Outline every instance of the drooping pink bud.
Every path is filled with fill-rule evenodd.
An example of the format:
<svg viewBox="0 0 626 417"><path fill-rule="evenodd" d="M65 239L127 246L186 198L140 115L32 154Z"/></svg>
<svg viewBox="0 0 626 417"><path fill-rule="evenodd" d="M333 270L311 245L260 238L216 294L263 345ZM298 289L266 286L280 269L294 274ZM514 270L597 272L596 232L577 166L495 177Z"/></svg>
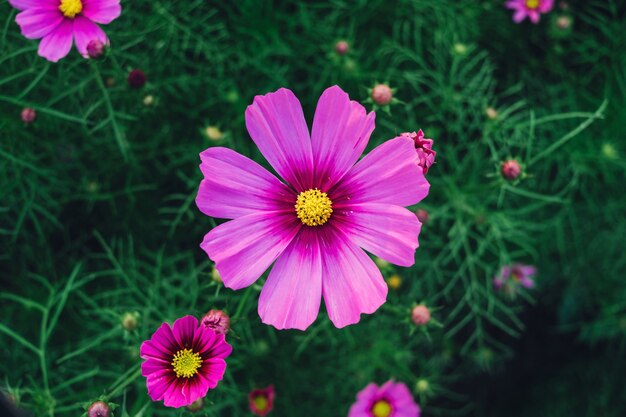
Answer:
<svg viewBox="0 0 626 417"><path fill-rule="evenodd" d="M108 404L102 401L95 401L89 406L87 414L88 417L110 417L110 408Z"/></svg>
<svg viewBox="0 0 626 417"><path fill-rule="evenodd" d="M426 224L428 222L429 218L429 214L426 210L422 209L419 209L415 212L418 219L422 224Z"/></svg>
<svg viewBox="0 0 626 417"><path fill-rule="evenodd" d="M36 120L37 114L36 110L32 108L24 108L21 113L21 119L24 123L29 124L33 123Z"/></svg>
<svg viewBox="0 0 626 417"><path fill-rule="evenodd" d="M343 40L339 40L335 45L335 49L336 53L340 55L344 55L348 53L349 49L349 45L347 41Z"/></svg>
<svg viewBox="0 0 626 417"><path fill-rule="evenodd" d="M418 156L418 165L423 168L423 173L426 174L430 166L435 162L436 152L432 148L434 142L432 139L428 139L424 138L424 134L421 129L417 132L410 132L401 133L401 136L407 137L413 140Z"/></svg>
<svg viewBox="0 0 626 417"><path fill-rule="evenodd" d="M510 160L504 161L501 165L501 173L504 178L511 181L517 179L521 173L522 169L521 165L517 160L513 159L508 159Z"/></svg>
<svg viewBox="0 0 626 417"><path fill-rule="evenodd" d="M212 329L215 333L226 335L230 329L230 318L224 311L220 310L211 310L205 314L201 321L201 324L208 328Z"/></svg>
<svg viewBox="0 0 626 417"><path fill-rule="evenodd" d="M127 79L128 83L131 88L138 89L144 86L147 80L147 78L143 70L137 69L133 69L128 75Z"/></svg>
<svg viewBox="0 0 626 417"><path fill-rule="evenodd" d="M425 305L421 304L415 306L412 310L411 315L411 319L414 324L418 326L422 326L427 325L431 318L431 314L429 309Z"/></svg>
<svg viewBox="0 0 626 417"><path fill-rule="evenodd" d="M383 106L387 105L391 103L393 97L393 93L389 85L385 84L376 84L372 90L371 96L374 102L379 105Z"/></svg>
<svg viewBox="0 0 626 417"><path fill-rule="evenodd" d="M98 39L94 39L89 42L86 48L88 56L92 59L96 59L100 58L103 54L105 49L105 44L101 41Z"/></svg>

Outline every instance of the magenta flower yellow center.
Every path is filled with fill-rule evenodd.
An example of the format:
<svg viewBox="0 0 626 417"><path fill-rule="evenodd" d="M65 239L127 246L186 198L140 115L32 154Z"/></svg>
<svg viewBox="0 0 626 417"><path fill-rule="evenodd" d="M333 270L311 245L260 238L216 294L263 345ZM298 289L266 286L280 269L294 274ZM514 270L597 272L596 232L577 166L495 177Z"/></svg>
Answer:
<svg viewBox="0 0 626 417"><path fill-rule="evenodd" d="M392 408L389 402L385 400L380 400L376 402L373 404L371 411L374 417L387 417L391 416Z"/></svg>
<svg viewBox="0 0 626 417"><path fill-rule="evenodd" d="M174 355L171 363L175 372L177 377L180 378L181 377L190 378L197 374L200 367L202 363L202 359L198 353L194 353L191 349L187 349L180 350Z"/></svg>
<svg viewBox="0 0 626 417"><path fill-rule="evenodd" d="M58 9L62 12L65 17L72 18L81 13L83 9L83 5L81 0L61 0L61 2Z"/></svg>
<svg viewBox="0 0 626 417"><path fill-rule="evenodd" d="M526 0L526 6L531 9L535 9L539 7L540 1L538 0Z"/></svg>
<svg viewBox="0 0 626 417"><path fill-rule="evenodd" d="M320 190L316 188L301 192L298 196L295 206L297 216L305 226L320 226L326 223L332 214L332 201L328 198L327 194L320 191Z"/></svg>
<svg viewBox="0 0 626 417"><path fill-rule="evenodd" d="M266 410L269 404L268 399L263 395L258 395L253 398L253 402L256 409L260 412L262 412Z"/></svg>

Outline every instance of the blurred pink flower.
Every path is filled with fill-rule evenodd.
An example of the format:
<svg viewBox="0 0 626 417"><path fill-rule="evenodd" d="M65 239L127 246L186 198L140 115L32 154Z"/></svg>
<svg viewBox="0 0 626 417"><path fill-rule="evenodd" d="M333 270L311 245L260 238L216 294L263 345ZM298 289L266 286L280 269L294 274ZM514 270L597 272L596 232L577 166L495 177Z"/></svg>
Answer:
<svg viewBox="0 0 626 417"><path fill-rule="evenodd" d="M225 335L229 332L230 328L230 318L224 311L220 310L210 310L205 314L201 320L201 325L211 329L216 333Z"/></svg>
<svg viewBox="0 0 626 417"><path fill-rule="evenodd" d="M349 411L348 417L420 417L420 407L415 402L407 386L403 383L397 383L391 380L379 387L372 382L357 394L357 400L351 407Z"/></svg>
<svg viewBox="0 0 626 417"><path fill-rule="evenodd" d="M359 160L373 130L375 114L369 113L336 85L323 92L318 103L310 136L300 103L290 90L284 89L256 98L246 111L246 123L249 133L261 152L285 182L281 181L257 163L227 148L213 147L201 153L201 169L204 175L196 199L197 206L206 215L233 220L217 226L206 235L201 247L215 263L225 286L235 290L250 286L275 262L260 295L258 311L262 321L279 329L292 328L304 330L315 320L323 297L329 317L336 327L341 327L359 322L361 313L371 314L386 301L387 287L379 270L362 248L385 260L401 266L412 266L421 225L416 216L404 207L420 202L428 193L429 185L419 167L413 141L402 136L387 141Z"/></svg>
<svg viewBox="0 0 626 417"><path fill-rule="evenodd" d="M525 288L533 288L535 284L533 278L536 273L536 267L530 265L518 264L514 264L508 265L502 267L499 274L493 280L494 287L498 290L504 287L514 287L520 285Z"/></svg>
<svg viewBox="0 0 626 417"><path fill-rule="evenodd" d="M425 139L423 131L421 129L417 132L410 132L401 133L401 136L407 137L413 140L416 151L418 155L418 164L423 170L425 175L428 171L429 167L435 162L436 152L432 150L432 146L434 142L432 139Z"/></svg>
<svg viewBox="0 0 626 417"><path fill-rule="evenodd" d="M213 389L223 377L226 367L225 359L231 354L232 348L225 340L224 335L217 334L210 329L200 325L194 316L185 316L175 321L172 329L168 323L163 323L159 329L152 335L151 339L143 342L140 349L140 354L144 361L142 365L142 375L147 378L148 393L153 401L164 400L165 406L178 408L189 405L206 395L209 389Z"/></svg>
<svg viewBox="0 0 626 417"><path fill-rule="evenodd" d="M515 23L519 23L527 17L531 20L532 23L537 24L540 19L540 15L550 12L554 5L554 0L507 0L506 7L515 11L513 16L513 20Z"/></svg>
<svg viewBox="0 0 626 417"><path fill-rule="evenodd" d="M81 55L88 57L87 47L90 41L97 40L108 46L109 41L106 35L97 24L107 24L116 19L121 13L120 0L9 0L10 5L21 11L15 19L21 29L22 35L29 39L42 39L39 45L38 54L52 62L56 62L67 55L74 42Z"/></svg>
<svg viewBox="0 0 626 417"><path fill-rule="evenodd" d="M269 387L259 389L255 389L248 394L249 406L252 413L258 416L264 417L273 409L275 394L274 385L267 386Z"/></svg>

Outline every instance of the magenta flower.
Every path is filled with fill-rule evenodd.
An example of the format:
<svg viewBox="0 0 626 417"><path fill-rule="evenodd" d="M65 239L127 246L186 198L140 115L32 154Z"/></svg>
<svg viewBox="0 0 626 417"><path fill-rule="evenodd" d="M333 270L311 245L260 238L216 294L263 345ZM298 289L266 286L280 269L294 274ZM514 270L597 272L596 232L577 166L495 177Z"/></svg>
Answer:
<svg viewBox="0 0 626 417"><path fill-rule="evenodd" d="M547 13L554 7L554 0L507 0L506 7L515 11L513 16L513 20L515 23L519 23L527 17L531 20L532 23L537 24L540 19L540 15Z"/></svg>
<svg viewBox="0 0 626 417"><path fill-rule="evenodd" d="M514 291L514 287L521 286L528 289L533 288L535 284L533 278L536 273L536 269L534 266L521 264L515 264L502 267L499 274L493 279L494 287L499 290L504 287L509 292Z"/></svg>
<svg viewBox="0 0 626 417"><path fill-rule="evenodd" d="M260 389L255 389L248 394L249 405L250 411L254 414L258 416L264 417L272 411L274 405L275 395L275 390L273 385L269 385L268 387Z"/></svg>
<svg viewBox="0 0 626 417"><path fill-rule="evenodd" d="M387 287L379 270L362 248L385 260L403 266L413 265L421 224L415 215L403 207L417 203L428 194L429 185L419 167L413 141L400 136L384 143L357 162L374 128L375 113L368 113L336 85L323 92L318 103L310 136L299 101L290 90L282 89L264 96L257 96L246 112L246 127L261 152L286 183L282 182L257 163L227 148L213 147L201 153L201 169L204 175L195 202L205 215L233 220L216 227L206 235L201 247L215 263L225 285L232 289L240 289L251 285L276 261L261 292L258 309L262 321L279 329L292 328L304 330L315 320L323 297L329 317L338 328L358 322L362 313L371 314L386 301Z"/></svg>
<svg viewBox="0 0 626 417"><path fill-rule="evenodd" d="M403 383L397 383L391 380L379 387L372 382L357 394L357 400L351 407L347 417L420 417L420 408L415 402L407 386Z"/></svg>
<svg viewBox="0 0 626 417"><path fill-rule="evenodd" d="M88 58L87 47L90 41L97 40L108 46L109 41L106 35L96 23L107 24L116 19L121 13L120 0L9 0L10 5L21 11L15 19L21 29L22 35L29 39L42 39L39 45L38 54L52 62L56 62L67 55L74 43L82 56Z"/></svg>
<svg viewBox="0 0 626 417"><path fill-rule="evenodd" d="M159 329L152 335L151 339L143 342L140 349L140 355L145 360L142 364L142 375L147 378L148 393L153 401L164 400L164 405L177 408L189 405L200 398L206 396L208 389L213 389L223 377L226 367L225 359L230 355L232 348L225 340L224 335L218 335L210 329L200 325L194 316L185 316L175 321L172 329L168 323L163 323Z"/></svg>

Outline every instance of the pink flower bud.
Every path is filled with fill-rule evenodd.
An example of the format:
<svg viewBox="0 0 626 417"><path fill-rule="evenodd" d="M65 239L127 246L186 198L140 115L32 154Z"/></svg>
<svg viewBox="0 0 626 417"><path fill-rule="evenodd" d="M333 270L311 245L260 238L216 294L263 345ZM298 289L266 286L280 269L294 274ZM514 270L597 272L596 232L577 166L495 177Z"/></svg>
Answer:
<svg viewBox="0 0 626 417"><path fill-rule="evenodd" d="M110 417L110 408L108 404L102 401L96 401L91 404L88 409L87 416L90 417Z"/></svg>
<svg viewBox="0 0 626 417"><path fill-rule="evenodd" d="M501 173L504 178L508 180L514 180L518 178L522 170L521 166L518 161L514 159L510 159L502 163L501 168Z"/></svg>
<svg viewBox="0 0 626 417"><path fill-rule="evenodd" d="M429 309L425 305L421 304L414 307L411 313L411 319L414 324L418 326L422 326L427 325L431 318L431 314Z"/></svg>
<svg viewBox="0 0 626 417"><path fill-rule="evenodd" d="M128 83L131 88L138 89L144 86L147 80L147 78L145 74L142 70L138 69L134 69L129 73L127 78L128 82Z"/></svg>
<svg viewBox="0 0 626 417"><path fill-rule="evenodd" d="M226 335L230 329L230 318L224 311L220 310L211 310L205 314L201 321L201 324L208 328L212 329L215 333Z"/></svg>
<svg viewBox="0 0 626 417"><path fill-rule="evenodd" d="M393 97L393 93L390 87L386 84L376 84L372 90L371 96L374 102L379 105L383 106L388 105L391 101Z"/></svg>
<svg viewBox="0 0 626 417"><path fill-rule="evenodd" d="M422 209L418 209L417 211L416 209L416 215L421 223L425 224L428 222L429 218L429 214L426 210Z"/></svg>
<svg viewBox="0 0 626 417"><path fill-rule="evenodd" d="M339 41L335 44L335 49L336 53L340 55L344 55L348 53L349 49L349 45L347 41L343 40Z"/></svg>
<svg viewBox="0 0 626 417"><path fill-rule="evenodd" d="M86 48L87 52L87 55L92 59L97 59L101 57L103 55L105 47L105 44L101 41L97 39L94 39L89 42Z"/></svg>
<svg viewBox="0 0 626 417"><path fill-rule="evenodd" d="M417 132L410 132L401 133L401 136L411 138L414 142L415 147L418 155L418 165L423 168L423 173L426 174L430 166L435 162L436 152L432 148L433 143L434 143L432 139L425 139L423 131L421 129Z"/></svg>
<svg viewBox="0 0 626 417"><path fill-rule="evenodd" d="M37 113L35 109L31 108L24 108L21 113L21 118L24 123L29 124L34 122L37 116Z"/></svg>

